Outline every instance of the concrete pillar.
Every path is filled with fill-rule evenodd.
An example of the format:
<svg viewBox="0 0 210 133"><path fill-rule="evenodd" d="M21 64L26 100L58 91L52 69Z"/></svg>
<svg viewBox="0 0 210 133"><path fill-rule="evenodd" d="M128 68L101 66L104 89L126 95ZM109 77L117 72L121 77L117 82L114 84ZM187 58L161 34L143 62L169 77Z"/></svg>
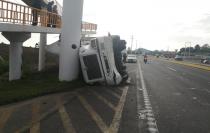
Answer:
<svg viewBox="0 0 210 133"><path fill-rule="evenodd" d="M9 79L10 81L19 79L21 78L21 74L22 58L22 48L23 42L24 42L30 38L31 36L31 34L29 33L11 32L3 32L2 35L7 39L10 41L9 56Z"/></svg>
<svg viewBox="0 0 210 133"><path fill-rule="evenodd" d="M82 12L83 10L83 0L64 0L63 3L63 8L62 25L60 53L59 68L59 80L62 81L71 81L78 78L79 70L79 51L81 35Z"/></svg>
<svg viewBox="0 0 210 133"><path fill-rule="evenodd" d="M40 33L40 37L39 50L39 60L38 71L40 71L44 70L45 66L45 49L47 42L47 34L45 33Z"/></svg>

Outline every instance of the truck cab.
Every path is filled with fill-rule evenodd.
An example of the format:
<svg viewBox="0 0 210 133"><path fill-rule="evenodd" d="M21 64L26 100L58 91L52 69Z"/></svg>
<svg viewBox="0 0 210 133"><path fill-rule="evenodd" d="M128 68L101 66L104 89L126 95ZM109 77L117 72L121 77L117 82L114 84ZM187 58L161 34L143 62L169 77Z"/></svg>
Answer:
<svg viewBox="0 0 210 133"><path fill-rule="evenodd" d="M84 79L86 83L103 82L104 82L109 85L116 85L120 84L122 80L122 76L118 71L116 67L115 54L114 55L113 44L113 37L109 36L105 36L103 37L99 37L95 38L90 41L90 44L81 46L79 53L82 71Z"/></svg>

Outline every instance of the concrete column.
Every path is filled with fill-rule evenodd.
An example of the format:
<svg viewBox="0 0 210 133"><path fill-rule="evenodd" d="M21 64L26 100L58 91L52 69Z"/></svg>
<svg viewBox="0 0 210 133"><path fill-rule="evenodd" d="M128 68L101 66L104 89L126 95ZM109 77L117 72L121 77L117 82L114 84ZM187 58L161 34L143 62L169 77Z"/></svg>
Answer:
<svg viewBox="0 0 210 133"><path fill-rule="evenodd" d="M40 37L39 50L39 60L38 71L40 71L44 70L45 66L45 49L47 42L47 34L45 33L40 33Z"/></svg>
<svg viewBox="0 0 210 133"><path fill-rule="evenodd" d="M59 68L59 80L62 81L71 81L78 78L79 70L79 50L81 35L82 12L83 10L83 0L64 0L63 3L63 8L62 25L60 53Z"/></svg>
<svg viewBox="0 0 210 133"><path fill-rule="evenodd" d="M23 42L24 42L31 37L31 34L29 33L10 32L3 32L2 35L10 41L9 56L9 79L10 81L19 79L21 78L21 74L22 58L22 48Z"/></svg>
<svg viewBox="0 0 210 133"><path fill-rule="evenodd" d="M21 74L22 58L22 44L24 43L20 42L10 42L9 53L9 78L10 82L12 80L16 80L21 78Z"/></svg>

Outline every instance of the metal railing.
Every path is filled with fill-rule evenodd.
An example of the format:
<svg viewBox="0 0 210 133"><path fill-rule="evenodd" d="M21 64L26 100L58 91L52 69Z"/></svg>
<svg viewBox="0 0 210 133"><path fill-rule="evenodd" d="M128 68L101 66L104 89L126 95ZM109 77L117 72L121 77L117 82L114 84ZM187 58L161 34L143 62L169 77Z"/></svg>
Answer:
<svg viewBox="0 0 210 133"><path fill-rule="evenodd" d="M0 0L0 22L3 23L9 23L27 25L34 25L46 27L52 27L61 28L61 16L55 13L48 12L46 9L38 9L31 7L26 6L15 3L10 2L2 0Z"/></svg>
<svg viewBox="0 0 210 133"><path fill-rule="evenodd" d="M46 9L42 9L42 10L27 6L22 5L15 3L10 2L2 0L0 0L0 23L8 23L26 25L33 25L45 27L52 27L61 28L61 16L55 13L48 12ZM95 34L97 29L97 24L90 23L86 22L82 22L81 29L81 31L87 34Z"/></svg>

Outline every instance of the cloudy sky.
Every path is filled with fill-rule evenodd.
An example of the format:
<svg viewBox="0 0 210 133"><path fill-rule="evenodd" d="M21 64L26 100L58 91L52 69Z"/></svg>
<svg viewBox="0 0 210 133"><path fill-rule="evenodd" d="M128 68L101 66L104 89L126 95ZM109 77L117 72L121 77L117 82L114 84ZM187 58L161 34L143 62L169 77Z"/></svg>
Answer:
<svg viewBox="0 0 210 133"><path fill-rule="evenodd" d="M178 49L186 44L184 42L191 42L192 47L193 46L198 43L201 44L210 43L210 0L84 0L83 20L85 21L92 22L98 24L98 36L105 35L109 32L112 34L116 34L121 35L121 38L127 40L129 47L131 43L131 36L133 35L134 39L134 43L133 48L137 47L136 46L136 40L139 48L141 47L153 50L157 49L162 50L171 50ZM57 0L60 1L62 4L62 0Z"/></svg>
<svg viewBox="0 0 210 133"><path fill-rule="evenodd" d="M105 34L109 31L113 34L118 34L127 40L129 45L131 41L131 35L133 35L135 40L137 40L138 46L141 47L147 48L152 50L157 49L175 49L184 46L185 42L191 42L192 46L197 43L201 44L206 43L210 43L210 1L208 0L85 0L84 7L84 20L92 21L96 22L99 26L98 33Z"/></svg>

